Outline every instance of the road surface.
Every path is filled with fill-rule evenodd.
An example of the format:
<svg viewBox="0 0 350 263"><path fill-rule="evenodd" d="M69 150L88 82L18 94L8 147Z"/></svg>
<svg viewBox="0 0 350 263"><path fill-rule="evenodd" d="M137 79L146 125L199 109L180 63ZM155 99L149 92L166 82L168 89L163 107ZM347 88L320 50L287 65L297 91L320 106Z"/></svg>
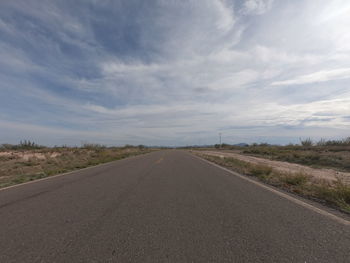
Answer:
<svg viewBox="0 0 350 263"><path fill-rule="evenodd" d="M308 209L195 157L184 151L168 150L135 157L41 181L14 187L0 191L0 262L213 262L350 262L350 231L349 226Z"/></svg>

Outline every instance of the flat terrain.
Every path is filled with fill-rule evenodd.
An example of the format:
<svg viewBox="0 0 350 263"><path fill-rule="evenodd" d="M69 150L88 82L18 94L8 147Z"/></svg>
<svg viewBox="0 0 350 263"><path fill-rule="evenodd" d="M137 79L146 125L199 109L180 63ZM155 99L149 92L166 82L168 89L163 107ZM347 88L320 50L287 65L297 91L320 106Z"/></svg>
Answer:
<svg viewBox="0 0 350 263"><path fill-rule="evenodd" d="M350 226L300 205L195 157L185 151L169 150L155 152L110 163L70 174L6 189L0 191L0 262L349 262L350 254Z"/></svg>
<svg viewBox="0 0 350 263"><path fill-rule="evenodd" d="M51 148L45 147L39 148L29 148L14 146L13 147L18 147L18 149L7 149L0 146L0 188L12 185L34 180L54 175L95 165L121 159L132 156L156 150L142 147L107 147L96 145L88 145L88 147L55 147Z"/></svg>
<svg viewBox="0 0 350 263"><path fill-rule="evenodd" d="M341 180L346 184L350 185L350 172L343 172L331 169L321 168L314 168L304 165L297 164L284 161L277 161L271 160L261 157L250 156L235 152L229 151L218 151L213 150L209 151L198 151L198 153L202 153L208 155L222 157L231 157L243 161L256 165L266 165L271 167L281 172L292 173L296 174L299 173L303 173L311 176L318 179L329 181L334 181Z"/></svg>
<svg viewBox="0 0 350 263"><path fill-rule="evenodd" d="M350 136L349 138L337 141L321 141L308 146L296 145L279 146L267 145L251 145L247 147L233 147L234 151L248 155L265 158L272 160L281 161L300 164L317 168L335 169L336 170L346 172L350 172Z"/></svg>

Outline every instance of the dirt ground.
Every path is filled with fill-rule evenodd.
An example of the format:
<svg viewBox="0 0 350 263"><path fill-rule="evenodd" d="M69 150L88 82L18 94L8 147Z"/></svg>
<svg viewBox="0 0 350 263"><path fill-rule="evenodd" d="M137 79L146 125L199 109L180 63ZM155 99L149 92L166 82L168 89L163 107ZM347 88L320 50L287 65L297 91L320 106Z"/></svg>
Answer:
<svg viewBox="0 0 350 263"><path fill-rule="evenodd" d="M303 173L311 176L316 179L320 179L328 181L335 181L341 179L345 184L350 184L350 173L342 172L330 169L319 169L313 168L306 166L293 163L284 162L278 161L274 161L262 158L254 157L231 152L202 151L197 152L200 153L220 157L231 157L243 161L258 165L266 165L271 167L276 170L283 172L292 173Z"/></svg>
<svg viewBox="0 0 350 263"><path fill-rule="evenodd" d="M44 160L48 159L49 158L54 158L62 154L58 152L45 153L35 152L21 151L15 152L17 151L3 151L5 152L0 152L0 157L7 157L13 159L18 159L23 161L27 161L33 158L35 159Z"/></svg>
<svg viewBox="0 0 350 263"><path fill-rule="evenodd" d="M145 153L151 151L148 149L140 149L137 147L128 148L124 147L115 147L107 148L103 147L87 148L79 148L59 147L57 148L48 148L28 150L4 150L0 151L0 188L15 184L33 180L86 167L116 160L139 154Z"/></svg>

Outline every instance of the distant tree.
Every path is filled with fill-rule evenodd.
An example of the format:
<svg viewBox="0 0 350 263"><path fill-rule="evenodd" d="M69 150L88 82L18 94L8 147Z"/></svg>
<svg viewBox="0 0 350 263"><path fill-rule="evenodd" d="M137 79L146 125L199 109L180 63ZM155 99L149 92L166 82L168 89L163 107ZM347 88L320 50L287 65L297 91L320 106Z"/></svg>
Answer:
<svg viewBox="0 0 350 263"><path fill-rule="evenodd" d="M19 141L21 142L17 145L14 145L13 148L16 149L37 149L44 148L46 147L36 144L33 140L33 142L29 140L25 140L23 141Z"/></svg>
<svg viewBox="0 0 350 263"><path fill-rule="evenodd" d="M312 142L311 138L307 138L305 139L300 139L301 145L305 147L309 147L313 145L313 140Z"/></svg>

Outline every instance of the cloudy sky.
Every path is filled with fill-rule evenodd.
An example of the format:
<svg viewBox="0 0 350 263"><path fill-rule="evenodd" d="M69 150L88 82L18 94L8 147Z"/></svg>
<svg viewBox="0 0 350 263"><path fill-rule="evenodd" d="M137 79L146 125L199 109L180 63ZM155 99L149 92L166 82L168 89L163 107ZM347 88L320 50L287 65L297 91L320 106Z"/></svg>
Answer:
<svg viewBox="0 0 350 263"><path fill-rule="evenodd" d="M350 0L177 0L22 0L0 1L0 143L17 143L22 139L30 139L45 145L63 144L78 145L83 141L113 145L135 144L164 145L212 144L218 142L220 132L225 143L254 142L287 143L298 142L300 138L342 138L350 135Z"/></svg>

